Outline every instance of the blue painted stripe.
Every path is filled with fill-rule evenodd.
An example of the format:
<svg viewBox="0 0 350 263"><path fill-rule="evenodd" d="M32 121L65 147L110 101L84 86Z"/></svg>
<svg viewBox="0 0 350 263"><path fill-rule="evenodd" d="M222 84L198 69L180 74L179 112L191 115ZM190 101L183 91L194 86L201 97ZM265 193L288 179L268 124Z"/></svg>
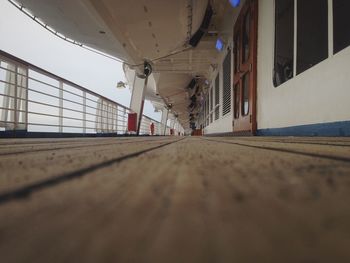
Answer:
<svg viewBox="0 0 350 263"><path fill-rule="evenodd" d="M350 136L350 121L343 121L341 122L334 122L330 123L314 124L297 126L281 128L261 129L258 130L257 133L258 136L331 136L329 137L339 136L343 137L346 136Z"/></svg>

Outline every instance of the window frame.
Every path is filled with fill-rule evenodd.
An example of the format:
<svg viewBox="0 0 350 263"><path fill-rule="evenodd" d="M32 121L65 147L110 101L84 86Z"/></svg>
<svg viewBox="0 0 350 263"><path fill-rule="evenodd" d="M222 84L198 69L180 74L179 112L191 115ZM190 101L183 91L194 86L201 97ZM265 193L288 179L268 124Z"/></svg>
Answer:
<svg viewBox="0 0 350 263"><path fill-rule="evenodd" d="M327 57L306 70L298 74L297 71L297 40L298 42L297 35L297 31L298 23L297 19L298 15L298 4L297 6L299 0L294 0L294 41L293 45L294 49L293 66L293 77L284 82L279 85L275 85L274 78L275 67L276 45L276 0L273 0L273 11L274 9L273 18L273 29L274 27L273 36L273 60L271 81L274 88L278 88L289 82L295 78L296 76L301 75L306 72L307 72L315 66L326 61L331 58L336 54L333 49L334 49L333 45L334 41L334 33L333 28L334 24L333 9L333 0L327 0L327 5L328 33L327 37L328 51Z"/></svg>

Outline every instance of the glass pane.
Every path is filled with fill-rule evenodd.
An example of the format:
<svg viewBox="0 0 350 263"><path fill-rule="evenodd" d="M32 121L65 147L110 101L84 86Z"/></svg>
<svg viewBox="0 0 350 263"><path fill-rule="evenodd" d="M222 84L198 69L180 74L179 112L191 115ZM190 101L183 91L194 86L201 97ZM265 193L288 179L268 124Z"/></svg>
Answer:
<svg viewBox="0 0 350 263"><path fill-rule="evenodd" d="M274 69L274 77L273 77L275 88L293 77L294 73L293 71L294 49L294 0L276 0L275 9L275 46Z"/></svg>
<svg viewBox="0 0 350 263"><path fill-rule="evenodd" d="M350 38L349 29L348 25L350 25L350 18L349 14L350 8L350 1L348 0L333 0L333 13L334 23L333 27L334 33L334 53L336 53L349 46L350 44Z"/></svg>
<svg viewBox="0 0 350 263"><path fill-rule="evenodd" d="M239 118L240 114L239 112L240 106L240 86L238 82L235 86L234 91L234 116L236 119Z"/></svg>
<svg viewBox="0 0 350 263"><path fill-rule="evenodd" d="M243 40L243 62L245 62L249 59L250 51L250 42L251 24L251 16L250 11L245 15L244 19L244 23Z"/></svg>
<svg viewBox="0 0 350 263"><path fill-rule="evenodd" d="M328 57L328 7L327 0L309 0L307 1L298 1L297 15L298 17L297 40L297 75L312 67Z"/></svg>
<svg viewBox="0 0 350 263"><path fill-rule="evenodd" d="M244 75L242 83L243 83L243 88L242 90L243 94L242 93L243 97L242 113L244 116L248 115L249 111L249 105L250 87L250 82L249 73L248 73Z"/></svg>

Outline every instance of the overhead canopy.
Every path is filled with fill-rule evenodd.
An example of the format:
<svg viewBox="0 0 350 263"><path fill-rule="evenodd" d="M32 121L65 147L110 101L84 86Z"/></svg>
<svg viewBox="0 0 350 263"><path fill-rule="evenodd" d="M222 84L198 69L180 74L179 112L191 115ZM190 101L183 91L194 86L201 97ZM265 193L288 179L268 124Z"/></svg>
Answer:
<svg viewBox="0 0 350 263"><path fill-rule="evenodd" d="M144 59L152 62L155 87L150 86L146 92L146 99L153 101L156 106L162 103L173 103L173 109L179 117L184 128L188 127L188 112L189 96L186 90L189 81L195 77L208 78L212 69L216 69L218 54L215 45L225 13L233 9L227 0L212 0L210 6L212 13L208 16L208 0L179 0L175 1L141 0L118 1L112 0L49 0L17 0L22 5L41 20L60 33L85 45L107 53L123 60L132 68L137 69L136 65L143 65ZM200 31L205 32L196 46L191 48L192 39Z"/></svg>

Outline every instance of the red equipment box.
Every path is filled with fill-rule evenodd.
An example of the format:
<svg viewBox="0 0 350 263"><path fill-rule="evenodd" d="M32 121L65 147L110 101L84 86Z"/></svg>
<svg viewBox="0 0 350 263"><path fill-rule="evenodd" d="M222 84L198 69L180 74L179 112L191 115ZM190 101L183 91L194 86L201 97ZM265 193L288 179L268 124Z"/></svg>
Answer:
<svg viewBox="0 0 350 263"><path fill-rule="evenodd" d="M137 113L128 113L128 131L131 132L137 132Z"/></svg>

